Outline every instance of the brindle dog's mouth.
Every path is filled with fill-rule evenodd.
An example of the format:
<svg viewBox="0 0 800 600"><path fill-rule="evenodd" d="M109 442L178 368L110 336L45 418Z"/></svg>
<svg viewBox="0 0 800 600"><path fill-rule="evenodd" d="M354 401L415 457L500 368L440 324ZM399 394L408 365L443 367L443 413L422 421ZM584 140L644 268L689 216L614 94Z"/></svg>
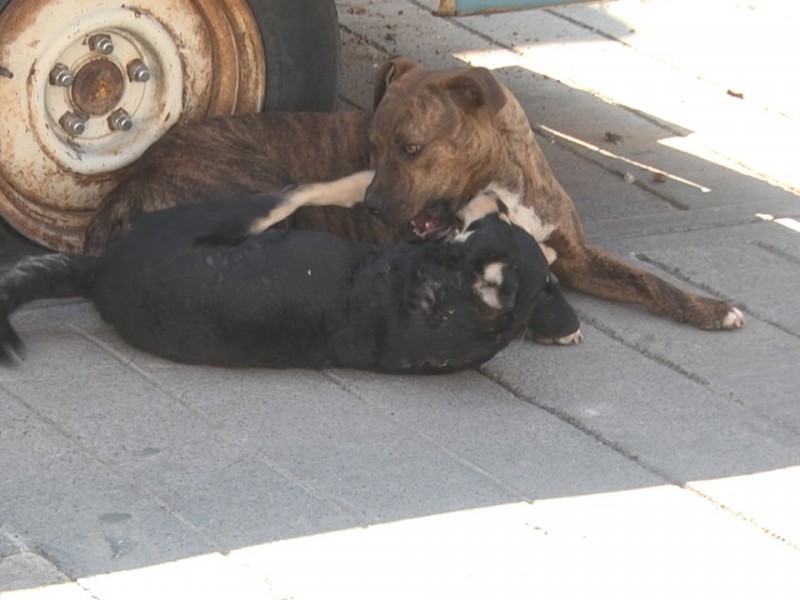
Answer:
<svg viewBox="0 0 800 600"><path fill-rule="evenodd" d="M425 208L412 218L409 224L414 234L418 237L424 239L443 237L449 235L453 230L455 225L456 219L450 210L450 202L442 200L428 203Z"/></svg>

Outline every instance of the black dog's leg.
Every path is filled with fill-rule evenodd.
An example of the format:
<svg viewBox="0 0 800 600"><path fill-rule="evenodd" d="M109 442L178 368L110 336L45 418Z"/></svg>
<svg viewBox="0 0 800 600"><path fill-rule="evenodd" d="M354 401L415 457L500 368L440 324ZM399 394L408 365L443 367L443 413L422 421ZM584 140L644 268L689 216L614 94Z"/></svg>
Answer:
<svg viewBox="0 0 800 600"><path fill-rule="evenodd" d="M209 234L198 237L193 243L197 246L226 246L230 247L240 245L250 234L249 228L253 218L241 219L229 219L219 222L216 228Z"/></svg>
<svg viewBox="0 0 800 600"><path fill-rule="evenodd" d="M226 202L216 206L214 214L218 215L207 232L200 235L194 239L194 246L227 247L237 246L250 236L261 232L254 229L253 225L266 215L274 216L276 223L283 219L277 216L285 212L284 207L288 199L284 196L267 194L254 194L244 197L237 198L235 203Z"/></svg>
<svg viewBox="0 0 800 600"><path fill-rule="evenodd" d="M334 181L299 185L287 190L280 196L262 195L261 199L270 199L269 205L265 203L263 211L255 215L251 214L236 216L221 221L214 231L197 239L196 245L224 245L231 246L240 244L246 237L263 232L289 217L299 208L306 206L338 206L348 208L363 202L366 189L374 175L374 171L361 171Z"/></svg>

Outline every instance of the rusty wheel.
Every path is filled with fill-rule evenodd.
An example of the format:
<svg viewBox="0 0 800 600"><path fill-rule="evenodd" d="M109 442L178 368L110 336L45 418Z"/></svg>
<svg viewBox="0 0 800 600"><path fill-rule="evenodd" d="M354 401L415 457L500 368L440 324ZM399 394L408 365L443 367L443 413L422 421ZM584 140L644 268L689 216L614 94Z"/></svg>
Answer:
<svg viewBox="0 0 800 600"><path fill-rule="evenodd" d="M262 43L262 29L280 29L280 22L271 20L270 6L289 6L298 0L161 0L134 0L124 3L107 0L0 0L0 213L15 229L41 244L64 251L80 251L85 227L100 201L134 160L177 121L201 119L208 116L262 110L269 90L265 50L268 34ZM277 89L272 94L275 108L304 108L300 106L282 106ZM287 64L290 57L276 57ZM282 68L274 64L276 77Z"/></svg>

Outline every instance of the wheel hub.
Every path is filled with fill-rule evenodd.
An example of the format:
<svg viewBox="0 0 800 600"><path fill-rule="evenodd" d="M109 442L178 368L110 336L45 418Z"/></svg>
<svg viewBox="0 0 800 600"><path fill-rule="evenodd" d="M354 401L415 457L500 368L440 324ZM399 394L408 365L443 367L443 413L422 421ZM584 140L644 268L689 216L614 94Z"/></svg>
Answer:
<svg viewBox="0 0 800 600"><path fill-rule="evenodd" d="M90 116L99 116L108 114L119 105L125 93L125 77L121 69L112 61L106 58L99 58L90 61L81 67L75 76L71 88L72 102L78 110Z"/></svg>

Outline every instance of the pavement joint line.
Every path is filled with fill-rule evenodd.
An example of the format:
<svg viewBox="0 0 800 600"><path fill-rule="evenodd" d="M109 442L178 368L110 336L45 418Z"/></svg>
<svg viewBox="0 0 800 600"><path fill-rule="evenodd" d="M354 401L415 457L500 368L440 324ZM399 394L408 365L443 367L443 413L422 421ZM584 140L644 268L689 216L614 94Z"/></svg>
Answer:
<svg viewBox="0 0 800 600"><path fill-rule="evenodd" d="M74 436L72 432L64 427L24 399L1 384L0 385L6 393L33 414L46 425L52 429L69 443L73 444L85 455L108 470L113 476L128 485L143 498L150 501L170 516L177 520L202 541L208 545L210 550L225 555L224 548L219 544L207 533L184 516L176 508L120 469L114 462L103 458L78 437ZM48 556L44 555L47 559L52 561Z"/></svg>
<svg viewBox="0 0 800 600"><path fill-rule="evenodd" d="M241 443L228 433L224 426L218 423L162 385L152 374L143 369L133 361L102 340L76 326L68 325L71 330L102 350L143 379L168 398L175 402L185 410L199 419L206 425L227 444L244 452L277 474L321 504L341 514L345 515L363 527L367 525L359 515L343 503L328 496L294 475L290 470L280 466L263 453L255 450ZM179 362L174 365L180 366Z"/></svg>
<svg viewBox="0 0 800 600"><path fill-rule="evenodd" d="M341 94L338 96L340 103L344 103L348 105L351 109L360 110L367 110L355 101Z"/></svg>
<svg viewBox="0 0 800 600"><path fill-rule="evenodd" d="M388 419L435 446L462 465L486 478L499 487L516 496L521 500L529 504L535 502L535 498L529 496L511 484L493 474L474 462L462 456L456 451L417 428L411 425L388 411L379 404L371 400L347 384L347 382L336 374L327 370L323 370L322 374L339 387L348 393L356 397L369 406L379 411ZM482 375L486 376L480 371L476 371Z"/></svg>
<svg viewBox="0 0 800 600"><path fill-rule="evenodd" d="M634 351L664 367L668 368L680 375L700 385L724 401L728 401L740 407L745 409L794 435L800 435L800 429L786 421L761 410L747 403L738 397L734 391L722 389L698 374L692 372L664 356L641 345L626 339L612 328L589 316L582 311L576 311L581 322L588 324L614 341Z"/></svg>
<svg viewBox="0 0 800 600"><path fill-rule="evenodd" d="M683 273L679 270L653 258L644 253L636 253L636 258L641 261L651 265L676 278L684 282L694 286L706 293L723 299L732 303L745 313L776 328L786 334L796 338L800 339L800 333L794 330L789 327L776 322L758 311L749 308L746 303L733 300L706 284L696 281Z"/></svg>
<svg viewBox="0 0 800 600"><path fill-rule="evenodd" d="M534 133L551 143L556 144L571 154L595 166L608 173L623 179L626 174L625 172L608 166L602 161L578 149L583 148L590 151L601 150L599 147L583 143L575 138L561 134L544 125L531 123L531 127ZM658 191L645 184L637 178L633 182L638 188L664 202L676 210L685 211L692 210L689 206L669 195ZM622 157L604 151L599 153L607 158L618 159ZM653 167L640 166L652 173L661 171ZM565 141L574 143L563 143Z"/></svg>
<svg viewBox="0 0 800 600"><path fill-rule="evenodd" d="M800 265L800 258L782 250L768 243L761 240L751 240L749 243L774 256L782 259L793 264L794 266Z"/></svg>
<svg viewBox="0 0 800 600"><path fill-rule="evenodd" d="M753 518L746 515L740 511L733 508L717 500L689 483L680 486L686 490L693 493L721 510L737 518L750 526L754 527L775 540L785 545L795 551L800 552L800 544L792 541L768 527L763 525Z"/></svg>
<svg viewBox="0 0 800 600"><path fill-rule="evenodd" d="M586 314L582 311L577 311L581 322L589 324L613 340L657 363L674 371L680 375L698 384L707 389L712 390L712 383L704 377L696 373L691 372L686 368L662 355L652 351L641 345L626 339L611 328Z"/></svg>
<svg viewBox="0 0 800 600"><path fill-rule="evenodd" d="M586 30L598 36L619 44L638 54L641 54L652 60L675 70L684 70L681 66L658 56L650 52L646 52L639 48L603 30L583 22L580 19L564 14L557 8L545 8L542 11L582 29ZM762 111L791 119L791 116L779 110L776 110L766 105L759 102L754 104ZM726 93L727 89L700 75L693 75L696 79L704 84Z"/></svg>
<svg viewBox="0 0 800 600"><path fill-rule="evenodd" d="M545 8L543 11L557 18L565 21L582 29L586 30L610 41L618 43L630 49L638 52L639 50L624 40L617 37L589 24L585 23L578 19L562 13L556 8ZM652 59L664 62L659 59L648 54Z"/></svg>
<svg viewBox="0 0 800 600"><path fill-rule="evenodd" d="M664 484L673 486L694 495L702 500L707 502L731 516L757 529L775 540L784 544L795 551L800 551L800 545L790 540L741 512L717 500L686 481L681 480L672 476L666 471L649 462L642 459L619 443L613 441L601 433L592 429L579 419L556 407L539 402L535 398L529 397L501 378L493 374L484 367L480 367L480 372L520 400L535 406L557 418L619 454L624 458L663 480Z"/></svg>
<svg viewBox="0 0 800 600"><path fill-rule="evenodd" d="M671 266L664 262L654 258L643 252L635 253L635 258L640 261L655 267L670 275L675 277L683 282L691 285L719 299L736 304L736 301L726 296L718 290L702 282L697 281L682 272L679 268Z"/></svg>
<svg viewBox="0 0 800 600"><path fill-rule="evenodd" d="M384 46L370 38L365 34L358 33L340 22L339 25L339 29L354 37L359 41L381 52L387 56L391 56L393 53Z"/></svg>
<svg viewBox="0 0 800 600"><path fill-rule="evenodd" d="M718 224L699 224L695 225L683 223L675 226L656 226L651 228L621 233L593 236L593 241L634 240L651 238L657 236L698 232L712 232L718 230L723 230L756 224L758 222L753 219L743 219L733 222ZM611 219L598 219L588 222L583 223L585 227L598 224L618 222L622 219L609 218ZM695 215L699 209L692 209Z"/></svg>
<svg viewBox="0 0 800 600"><path fill-rule="evenodd" d="M667 125L656 118L645 114L633 108L624 105L605 95L601 91L594 89L584 89L575 82L571 82L567 79L562 80L555 77L539 73L518 65L533 75L561 83L573 89L583 91L598 99L612 106L618 107L644 119L648 122L674 135L684 135L683 131L677 130ZM494 38L458 20L458 16L453 17L445 16L437 16L437 18L448 21L453 25L479 38L493 46L507 51L519 57L525 57L525 53L512 44L505 44ZM429 9L416 0L405 0L409 3L430 13ZM555 18L562 18L558 15L549 10L542 10L541 13L548 13ZM592 29L585 25L579 25L584 29ZM606 36L595 32L600 37ZM620 42L617 38L611 38L615 41Z"/></svg>
<svg viewBox="0 0 800 600"><path fill-rule="evenodd" d="M584 140L541 124L535 126L534 130L539 129L550 135L600 155L652 173L660 173L666 176L667 178L705 193L711 192L711 189L698 183L670 173L663 169L617 154ZM689 210L688 206L673 198L644 186L643 188L666 201L674 207L683 210ZM611 173L618 172L611 169ZM599 162L597 166L602 166Z"/></svg>
<svg viewBox="0 0 800 600"><path fill-rule="evenodd" d="M39 554L27 545L20 535L15 532L8 530L4 523L0 522L0 535L8 539L13 544L14 548L11 552L4 554L0 554L0 560L6 558L28 552L28 553ZM0 386L6 391L4 386Z"/></svg>
<svg viewBox="0 0 800 600"><path fill-rule="evenodd" d="M494 46L504 49L517 55L523 54L515 49L513 45L507 45L492 37L468 25L456 17L441 15L434 16L438 20L445 21L473 35ZM406 0L406 2L428 14L434 14L427 6L416 0Z"/></svg>
<svg viewBox="0 0 800 600"><path fill-rule="evenodd" d="M0 562L5 559L19 556L28 555L36 556L45 561L58 573L66 580L56 584L63 584L70 583L76 585L87 594L87 596L96 600L102 600L92 593L78 578L74 577L65 571L59 564L57 560L53 557L42 547L30 547L22 538L22 536L8 530L2 522L0 522L0 534L9 540L15 546L15 551L6 554L0 555ZM14 591L0 589L0 597L5 592ZM13 394L13 398L18 399Z"/></svg>
<svg viewBox="0 0 800 600"><path fill-rule="evenodd" d="M558 419L599 443L619 454L627 460L639 466L659 478L666 484L684 487L685 483L671 476L665 471L643 460L637 455L618 443L591 428L576 417L554 406L546 404L526 395L500 376L494 374L485 366L481 366L478 371L486 377L507 391L520 401L533 405Z"/></svg>
<svg viewBox="0 0 800 600"><path fill-rule="evenodd" d="M673 137L682 137L686 135L686 131L676 126L671 125L663 121L656 116L650 114L640 109L617 102L613 102L613 106L625 111L646 122L668 133Z"/></svg>

